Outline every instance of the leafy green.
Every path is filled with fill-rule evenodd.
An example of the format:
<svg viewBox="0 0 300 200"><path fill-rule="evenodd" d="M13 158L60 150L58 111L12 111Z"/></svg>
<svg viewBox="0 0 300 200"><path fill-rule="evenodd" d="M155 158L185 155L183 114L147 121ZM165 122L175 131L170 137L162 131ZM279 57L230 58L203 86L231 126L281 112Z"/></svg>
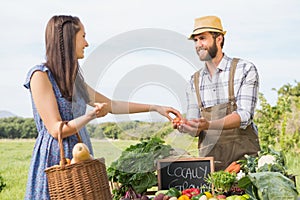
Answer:
<svg viewBox="0 0 300 200"><path fill-rule="evenodd" d="M242 170L245 174L252 173L256 172L258 160L258 157L253 156L245 155L245 159L241 160L238 161L239 164L241 164L241 168Z"/></svg>
<svg viewBox="0 0 300 200"><path fill-rule="evenodd" d="M284 155L281 151L275 151L271 146L267 146L269 147L261 148L263 149L259 152L257 157L253 156L245 155L245 159L243 160L239 160L238 163L241 164L241 168L242 170L245 174L259 172L279 172L286 176L287 176L286 159ZM267 163L262 166L258 165L260 159L263 159L263 157L269 155L276 157L275 158L275 162L273 163Z"/></svg>
<svg viewBox="0 0 300 200"><path fill-rule="evenodd" d="M246 193L250 195L251 199L255 200L259 199L260 200L271 200L278 199L285 200L283 199L290 200L297 199L297 191L293 181L292 181L288 178L282 174L278 172L258 172L256 173L251 173L249 174L245 177L239 180L238 185L239 187L244 188L246 189Z"/></svg>
<svg viewBox="0 0 300 200"><path fill-rule="evenodd" d="M276 151L270 146L264 148L259 152L257 157L251 156L246 155L245 158L247 159L238 161L241 165L241 169L245 172L246 176L242 178L238 181L238 187L245 189L246 193L249 194L252 200L262 200L285 199L290 200L297 199L297 191L294 183L289 177L286 166L285 158L284 154L280 151Z"/></svg>
<svg viewBox="0 0 300 200"><path fill-rule="evenodd" d="M219 193L217 194L222 194L229 191L236 179L236 175L235 173L231 173L230 173L222 170L218 171L210 173L206 179L207 182L211 184L213 184L215 192Z"/></svg>
<svg viewBox="0 0 300 200"><path fill-rule="evenodd" d="M118 197L124 195L127 189L132 188L136 193L141 194L153 186L157 184L157 178L155 174L156 170L156 163L158 159L161 159L170 155L171 147L172 146L164 144L164 141L156 137L149 139L143 140L139 143L130 146L122 152L121 156L115 161L111 163L110 167L107 170L109 180L113 182L117 182L122 185L122 189L116 190L113 191L114 195Z"/></svg>

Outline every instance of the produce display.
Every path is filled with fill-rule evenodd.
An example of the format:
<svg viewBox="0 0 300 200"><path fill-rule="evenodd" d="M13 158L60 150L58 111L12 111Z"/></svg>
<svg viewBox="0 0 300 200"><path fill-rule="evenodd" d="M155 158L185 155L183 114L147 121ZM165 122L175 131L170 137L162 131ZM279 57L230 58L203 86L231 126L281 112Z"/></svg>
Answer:
<svg viewBox="0 0 300 200"><path fill-rule="evenodd" d="M282 152L276 151L271 147L267 147L262 149L257 157L249 156L245 155L246 159L240 161L244 174L238 181L238 186L245 189L245 192L249 195L251 199L265 200L282 199L292 200L297 199L298 193L296 189L296 183L291 180L292 175L288 174L287 169L285 163L285 158Z"/></svg>
<svg viewBox="0 0 300 200"><path fill-rule="evenodd" d="M124 150L119 158L111 164L107 170L108 177L111 182L115 183L113 189L113 200L126 199L142 198L140 197L147 198L145 195L146 191L157 184L156 167L156 160L164 158L170 156L172 149L170 145L166 145L160 138L154 137L154 138L143 140L139 143L131 146Z"/></svg>
<svg viewBox="0 0 300 200"><path fill-rule="evenodd" d="M164 142L158 138L153 138L131 146L124 151L119 159L113 163L108 169L109 178L111 182L116 182L120 185L113 190L114 200L129 200L133 199L138 200L145 200L149 199L158 200L248 200L276 200L278 199L297 200L298 193L295 184L291 179L286 168L284 155L280 151L276 151L270 147L263 148L258 154L258 156L251 156L245 155L245 159L232 162L225 170L211 172L205 179L209 186L201 188L185 188L182 190L175 188L170 188L167 190L159 190L153 195L147 195L147 189L151 188L157 184L156 169L156 160L170 156L171 146L163 144ZM178 124L183 123L179 121Z"/></svg>

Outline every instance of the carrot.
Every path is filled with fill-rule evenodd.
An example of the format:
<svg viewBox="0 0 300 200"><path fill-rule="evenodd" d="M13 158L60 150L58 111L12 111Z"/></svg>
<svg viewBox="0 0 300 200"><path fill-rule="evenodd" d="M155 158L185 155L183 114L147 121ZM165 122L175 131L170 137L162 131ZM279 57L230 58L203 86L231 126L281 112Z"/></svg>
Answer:
<svg viewBox="0 0 300 200"><path fill-rule="evenodd" d="M240 164L236 164L234 170L233 168L232 172L239 173L239 172L241 168Z"/></svg>
<svg viewBox="0 0 300 200"><path fill-rule="evenodd" d="M227 167L224 171L226 172L230 172L234 167L237 163L238 162L234 161L228 166Z"/></svg>
<svg viewBox="0 0 300 200"><path fill-rule="evenodd" d="M234 161L224 170L225 172L234 173L232 172L238 173L239 172L241 167L240 164L239 164L235 161Z"/></svg>

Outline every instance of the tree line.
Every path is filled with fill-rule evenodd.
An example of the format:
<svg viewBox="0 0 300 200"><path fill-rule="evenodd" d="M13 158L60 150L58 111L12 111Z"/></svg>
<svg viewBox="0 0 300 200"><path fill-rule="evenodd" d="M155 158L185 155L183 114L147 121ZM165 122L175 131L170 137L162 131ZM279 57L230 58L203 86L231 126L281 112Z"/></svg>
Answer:
<svg viewBox="0 0 300 200"><path fill-rule="evenodd" d="M300 89L300 83L296 81L296 85L287 84L281 87L279 90L273 89L278 95L276 105L271 105L267 101L262 93L259 94L259 101L260 105L257 109L254 119L259 131L259 137L261 145L276 145L283 149L288 150L295 149L300 152ZM120 122L116 123L112 122L108 122L99 124L95 124L91 123L87 125L87 129L92 138L101 139L105 138L116 139L123 139L138 140L149 137L157 136L162 138L174 131L170 122L154 122L132 121L127 122ZM0 119L0 138L6 138L10 139L21 138L35 138L37 135L37 130L33 118L10 117Z"/></svg>
<svg viewBox="0 0 300 200"><path fill-rule="evenodd" d="M154 122L132 121L127 122L120 122L116 123L112 122L107 122L99 124L95 124L91 123L86 126L91 138L100 139L108 138L111 139L138 140L144 138L148 138L153 136L157 136L163 138L168 134L172 132L173 130L170 122ZM33 118L11 117L7 118L0 118L0 139L33 139L37 137L37 129Z"/></svg>
<svg viewBox="0 0 300 200"><path fill-rule="evenodd" d="M33 118L32 118L11 117L7 118L1 118L0 121L0 137L1 139L5 138L9 139L24 138L35 138L37 135L37 131L35 123Z"/></svg>

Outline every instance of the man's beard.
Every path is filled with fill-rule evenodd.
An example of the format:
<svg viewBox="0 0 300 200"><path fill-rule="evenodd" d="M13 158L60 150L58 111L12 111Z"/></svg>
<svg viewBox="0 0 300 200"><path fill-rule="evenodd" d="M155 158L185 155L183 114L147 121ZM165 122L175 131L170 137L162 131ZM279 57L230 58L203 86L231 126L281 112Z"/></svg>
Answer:
<svg viewBox="0 0 300 200"><path fill-rule="evenodd" d="M214 41L211 47L210 47L206 50L201 49L200 51L207 51L205 56L203 57L202 57L200 52L199 51L198 49L197 52L197 53L201 61L209 61L216 57L218 50L216 43L216 42L215 38Z"/></svg>

